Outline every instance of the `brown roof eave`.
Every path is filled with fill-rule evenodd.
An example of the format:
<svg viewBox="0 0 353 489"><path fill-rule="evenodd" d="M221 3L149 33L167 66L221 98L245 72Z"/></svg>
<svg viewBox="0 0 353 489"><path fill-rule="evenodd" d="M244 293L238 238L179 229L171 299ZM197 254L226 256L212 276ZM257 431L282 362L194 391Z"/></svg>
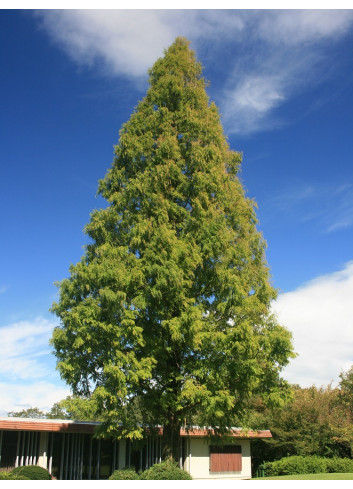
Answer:
<svg viewBox="0 0 353 489"><path fill-rule="evenodd" d="M227 436L239 438L244 439L271 438L272 438L272 434L270 430L249 430L247 431L239 429L233 429L228 432ZM203 437L215 435L214 430L205 428L193 428L188 429L182 428L180 433L182 437Z"/></svg>
<svg viewBox="0 0 353 489"><path fill-rule="evenodd" d="M79 433L93 433L96 427L99 423L72 422L60 421L55 421L51 422L50 420L46 421L42 420L22 420L19 418L15 419L0 419L0 430L30 431L56 432Z"/></svg>
<svg viewBox="0 0 353 489"><path fill-rule="evenodd" d="M94 433L96 428L101 423L95 422L67 421L65 420L50 420L11 418L0 418L0 430L31 431L73 433ZM272 438L271 430L250 430L246 431L241 429L231 429L227 436L244 439ZM206 428L194 427L188 428L181 428L180 433L181 437L206 437L214 434L214 430ZM146 427L146 433L153 431L159 435L163 435L163 427L158 427L152 431Z"/></svg>

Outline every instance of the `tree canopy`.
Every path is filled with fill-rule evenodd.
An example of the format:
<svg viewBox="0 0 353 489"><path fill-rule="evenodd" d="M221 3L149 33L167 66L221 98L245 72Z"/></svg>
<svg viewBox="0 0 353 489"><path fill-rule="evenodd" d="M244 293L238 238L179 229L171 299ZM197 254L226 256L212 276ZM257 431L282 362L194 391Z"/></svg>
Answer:
<svg viewBox="0 0 353 489"><path fill-rule="evenodd" d="M207 97L201 66L185 38L178 38L150 70L150 86L147 93L122 128L113 163L104 180L99 182L99 192L108 202L107 208L94 211L85 229L90 241L80 262L70 267L70 277L59 283L60 295L52 310L62 322L54 331L52 341L61 375L73 389L74 394L92 397L97 404L97 412L105 418L104 429L111 434L136 438L143 436L142 422L150 426L163 425L167 439L165 455L177 456L180 425L194 422L223 431L239 421L250 397L261 392L268 402L278 402L286 393L286 385L279 373L293 355L290 333L270 315L270 303L277 295L271 284L265 257L265 242L256 227L255 204L246 197L238 174L242 157L239 152L231 151L224 135L217 108Z"/></svg>
<svg viewBox="0 0 353 489"><path fill-rule="evenodd" d="M260 464L266 461L278 460L284 457L296 455L305 456L314 455L322 457L345 457L352 458L353 452L353 414L352 403L346 396L347 392L345 386L341 382L337 388L330 385L318 387L314 386L303 388L297 385L292 385L292 398L282 407L266 407L259 398L253 400L248 421L254 429L270 429L273 437L267 440L253 440L252 445L252 460L254 473ZM351 374L352 368L347 372L340 375L345 378Z"/></svg>

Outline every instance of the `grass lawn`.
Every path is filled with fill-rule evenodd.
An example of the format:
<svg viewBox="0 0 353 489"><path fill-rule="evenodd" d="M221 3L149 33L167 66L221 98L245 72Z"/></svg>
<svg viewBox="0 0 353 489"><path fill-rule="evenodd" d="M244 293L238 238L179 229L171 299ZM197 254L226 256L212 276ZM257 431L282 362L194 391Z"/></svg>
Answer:
<svg viewBox="0 0 353 489"><path fill-rule="evenodd" d="M319 473L317 474L299 474L283 476L260 478L250 479L253 480L260 480L258 481L265 480L353 480L353 473Z"/></svg>

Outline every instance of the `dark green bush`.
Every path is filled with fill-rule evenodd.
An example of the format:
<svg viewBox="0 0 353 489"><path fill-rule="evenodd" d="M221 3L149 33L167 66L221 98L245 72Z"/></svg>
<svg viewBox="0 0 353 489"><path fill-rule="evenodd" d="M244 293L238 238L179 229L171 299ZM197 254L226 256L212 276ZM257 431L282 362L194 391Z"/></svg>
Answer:
<svg viewBox="0 0 353 489"><path fill-rule="evenodd" d="M21 475L17 475L12 473L13 472L0 472L0 480L30 480L29 478Z"/></svg>
<svg viewBox="0 0 353 489"><path fill-rule="evenodd" d="M266 476L276 476L283 475L302 474L325 473L329 472L334 473L344 473L353 472L353 460L346 458L326 458L315 456L289 456L273 462L264 463Z"/></svg>
<svg viewBox="0 0 353 489"><path fill-rule="evenodd" d="M177 464L173 462L169 461L165 461L154 465L150 468L143 472L140 476L140 480L193 480L189 473L179 468Z"/></svg>
<svg viewBox="0 0 353 489"><path fill-rule="evenodd" d="M47 470L41 467L33 465L27 465L29 466L24 466L18 467L12 470L12 474L19 476L20 475L26 477L31 480L51 480L51 476Z"/></svg>
<svg viewBox="0 0 353 489"><path fill-rule="evenodd" d="M109 478L109 480L136 480L140 478L134 469L127 468L123 468L125 469L115 470L113 473Z"/></svg>

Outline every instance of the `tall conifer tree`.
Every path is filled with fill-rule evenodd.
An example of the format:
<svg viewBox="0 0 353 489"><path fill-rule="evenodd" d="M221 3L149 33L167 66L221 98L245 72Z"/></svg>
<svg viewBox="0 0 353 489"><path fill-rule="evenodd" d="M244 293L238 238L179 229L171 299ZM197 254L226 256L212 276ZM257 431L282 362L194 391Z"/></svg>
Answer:
<svg viewBox="0 0 353 489"><path fill-rule="evenodd" d="M51 309L61 320L61 325L55 328L52 340L61 375L71 386L75 394L93 395L106 419L103 430L136 439L142 436L141 419L150 426L163 425L165 432L165 456L178 457L180 425L196 422L223 431L238 421L251 394L261 392L272 400L281 397L280 371L292 355L291 334L269 314L270 304L277 294L269 282L269 273L264 254L265 244L257 229L253 202L246 198L238 174L241 158L239 153L231 151L225 138L216 106L209 102L200 64L184 38L178 38L150 70L150 88L120 132L113 165L99 185L99 192L109 203L107 208L93 212L85 231L92 240L80 262L70 268L70 277L60 283L60 299Z"/></svg>

